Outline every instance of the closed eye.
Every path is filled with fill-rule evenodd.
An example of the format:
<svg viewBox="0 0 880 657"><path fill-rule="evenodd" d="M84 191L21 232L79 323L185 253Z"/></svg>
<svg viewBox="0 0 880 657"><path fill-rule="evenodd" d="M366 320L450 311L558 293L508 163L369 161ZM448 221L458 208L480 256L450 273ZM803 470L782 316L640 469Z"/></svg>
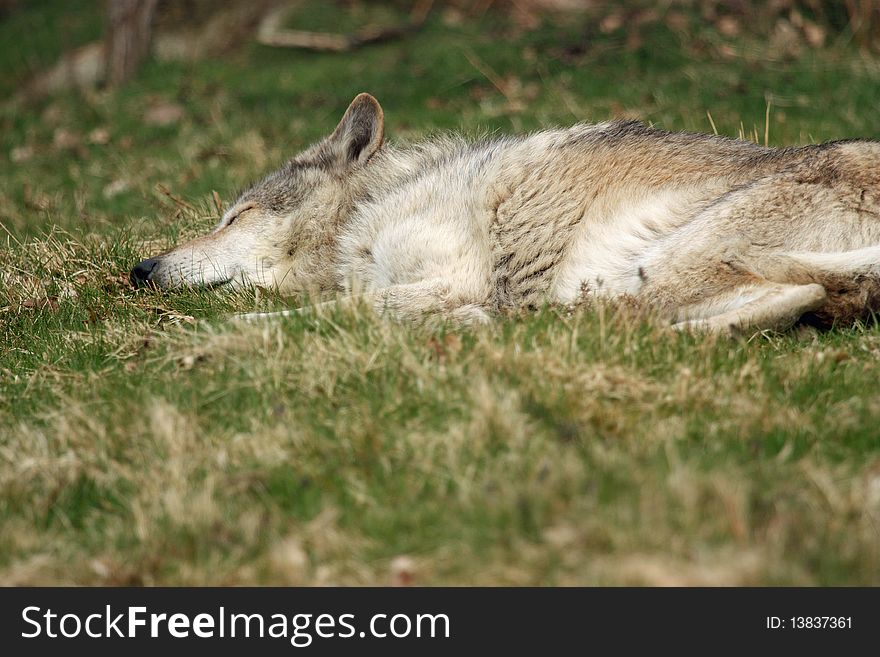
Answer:
<svg viewBox="0 0 880 657"><path fill-rule="evenodd" d="M231 225L245 212L251 209L254 206L247 206L242 208L233 214L224 221L219 228L220 229L226 228Z"/></svg>

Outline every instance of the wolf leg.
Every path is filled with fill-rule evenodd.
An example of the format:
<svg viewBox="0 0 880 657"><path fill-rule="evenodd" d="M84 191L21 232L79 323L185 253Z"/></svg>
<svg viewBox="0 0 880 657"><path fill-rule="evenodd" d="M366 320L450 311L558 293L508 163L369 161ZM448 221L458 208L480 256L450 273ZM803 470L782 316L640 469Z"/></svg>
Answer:
<svg viewBox="0 0 880 657"><path fill-rule="evenodd" d="M854 277L863 276L880 276L880 245L847 251L833 252L791 252L780 254L780 257L796 263L812 275L818 278L825 276L850 276Z"/></svg>
<svg viewBox="0 0 880 657"><path fill-rule="evenodd" d="M237 314L234 318L250 322L285 317L313 312L319 312L352 306L362 302L367 304L379 314L387 315L400 320L414 320L430 315L436 315L448 319L457 324L476 324L489 322L490 317L484 306L453 293L448 282L438 279L432 279L415 283L390 286L382 289L345 297L300 308L273 312Z"/></svg>
<svg viewBox="0 0 880 657"><path fill-rule="evenodd" d="M790 315L803 305L808 320L822 324L845 323L868 316L880 307L880 224L872 195L856 184L833 187L812 182L808 168L767 177L725 194L649 250L638 269L642 282L638 295L683 328L726 329L733 325L743 330L781 327L789 322Z"/></svg>
<svg viewBox="0 0 880 657"><path fill-rule="evenodd" d="M243 313L233 315L231 319L249 322L256 322L300 315L330 311L336 308L349 307L355 305L365 299L365 295L352 295L305 306L278 311Z"/></svg>
<svg viewBox="0 0 880 657"><path fill-rule="evenodd" d="M847 251L831 252L788 252L756 258L753 265L763 276L771 281L794 284L818 283L824 287L828 295L828 303L809 316L808 321L824 326L839 324L850 324L858 320L868 320L880 312L880 245Z"/></svg>
<svg viewBox="0 0 880 657"><path fill-rule="evenodd" d="M827 295L824 288L817 284L794 285L768 282L732 293L728 299L711 299L695 308L688 309L684 314L704 314L708 304L712 304L716 307L732 304L733 308L707 317L686 320L673 324L673 329L714 332L726 332L737 334L767 330L783 330L789 328L804 314L821 308L827 301Z"/></svg>
<svg viewBox="0 0 880 657"><path fill-rule="evenodd" d="M727 260L727 290L715 289L698 300L694 298L676 307L673 316L677 328L719 331L742 331L786 328L805 315L808 322L822 326L851 323L870 318L880 310L880 246L873 246L849 251L833 252L803 252L749 253ZM713 276L707 273L704 281L724 281L718 274ZM681 295L682 282L690 279L682 278L677 290L670 286L675 294Z"/></svg>

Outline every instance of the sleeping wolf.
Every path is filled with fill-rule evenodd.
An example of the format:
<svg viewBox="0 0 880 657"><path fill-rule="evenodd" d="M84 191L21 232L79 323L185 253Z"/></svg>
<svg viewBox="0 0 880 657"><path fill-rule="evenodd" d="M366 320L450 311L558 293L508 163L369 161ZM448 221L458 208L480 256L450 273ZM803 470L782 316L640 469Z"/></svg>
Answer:
<svg viewBox="0 0 880 657"><path fill-rule="evenodd" d="M337 294L340 300L362 298L380 312L407 319L435 313L461 323L486 321L497 309L573 302L582 296L631 297L679 328L738 332L787 328L803 317L824 324L853 322L880 308L880 143L853 140L779 150L711 135L663 132L632 121L585 124L516 136L470 141L447 136L405 146L384 143L383 110L371 95L356 96L333 133L242 193L210 233L136 265L130 274L135 285L267 285L286 293Z"/></svg>

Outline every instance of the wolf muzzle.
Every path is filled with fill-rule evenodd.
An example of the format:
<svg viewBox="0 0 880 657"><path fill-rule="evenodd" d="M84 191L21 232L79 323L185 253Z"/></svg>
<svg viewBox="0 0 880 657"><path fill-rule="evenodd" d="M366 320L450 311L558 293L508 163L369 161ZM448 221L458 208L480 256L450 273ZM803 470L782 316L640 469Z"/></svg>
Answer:
<svg viewBox="0 0 880 657"><path fill-rule="evenodd" d="M130 272L130 281L134 287L140 287L146 285L150 282L150 276L160 262L157 258L149 258L138 263Z"/></svg>

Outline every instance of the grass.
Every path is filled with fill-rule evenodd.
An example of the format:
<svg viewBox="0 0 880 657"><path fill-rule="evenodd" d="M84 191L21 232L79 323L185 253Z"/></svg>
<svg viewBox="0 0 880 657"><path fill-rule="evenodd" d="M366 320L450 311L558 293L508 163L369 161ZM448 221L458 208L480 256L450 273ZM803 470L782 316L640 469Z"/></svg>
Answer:
<svg viewBox="0 0 880 657"><path fill-rule="evenodd" d="M369 90L383 102L391 136L412 138L440 129L517 131L587 119L634 116L670 129L711 130L707 110L719 132L764 140L767 102L771 101L769 142L777 145L856 136L877 137L880 66L843 43L787 56L757 38L726 41L691 17L688 29L669 27L663 19L639 27L639 44L621 30L603 33L588 19L549 20L529 31L495 13L464 23L440 10L418 36L338 56L245 46L226 57L186 64L150 62L123 91L70 95L0 109L0 219L8 232L0 267L0 581L9 584L386 584L403 578L419 584L880 584L880 329L864 326L735 340L681 335L607 307L553 308L499 318L493 325L472 330L400 326L359 310L293 318L269 326L242 326L223 320L231 312L281 305L270 293L133 291L124 273L140 258L205 229L219 216L212 192L228 203L237 189L329 130L356 91ZM184 117L165 127L144 122L148 107L179 104ZM58 4L44 4L47 25L59 20Z"/></svg>

